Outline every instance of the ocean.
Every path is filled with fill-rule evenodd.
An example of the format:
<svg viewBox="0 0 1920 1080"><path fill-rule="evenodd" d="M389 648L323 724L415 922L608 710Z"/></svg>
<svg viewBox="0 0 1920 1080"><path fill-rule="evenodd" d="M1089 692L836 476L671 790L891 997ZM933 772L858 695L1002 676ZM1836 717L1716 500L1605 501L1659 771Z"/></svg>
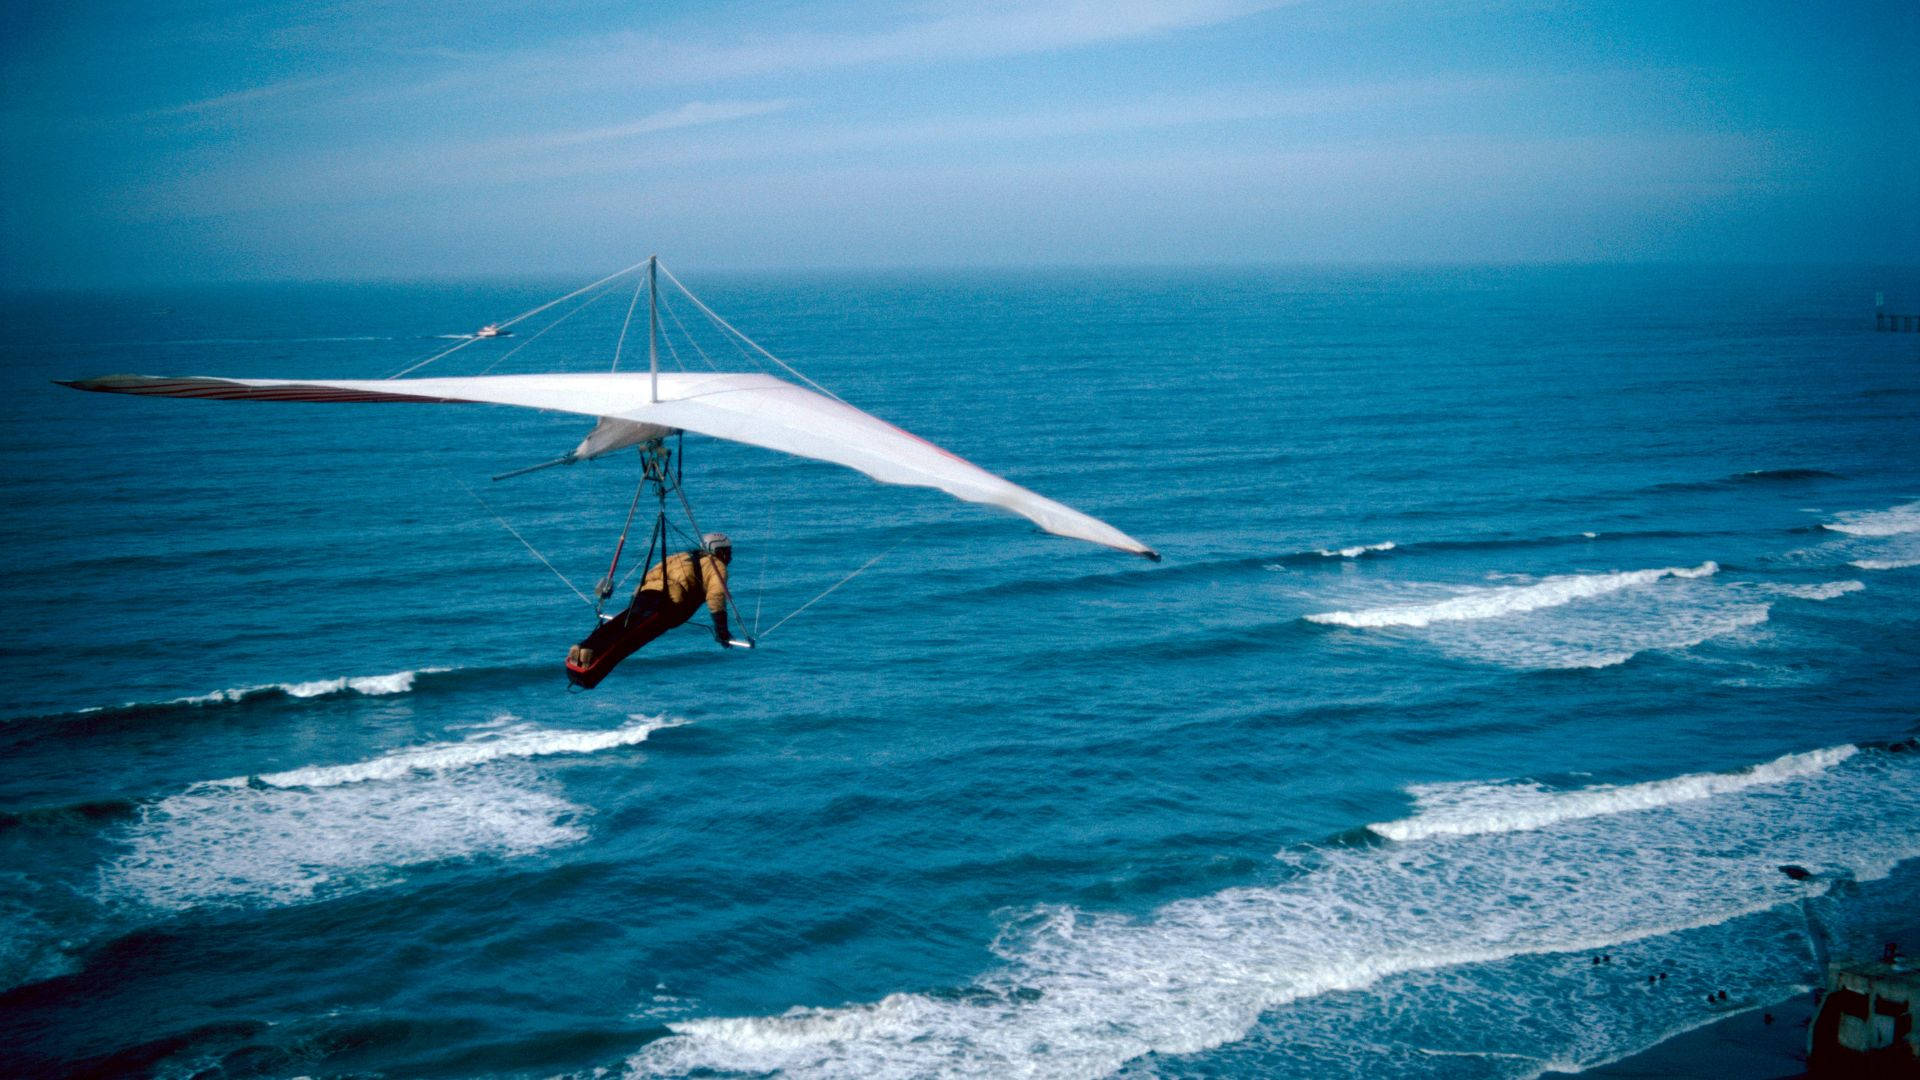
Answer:
<svg viewBox="0 0 1920 1080"><path fill-rule="evenodd" d="M738 623L761 647L722 651L695 625L648 646L591 693L569 693L561 662L595 617L502 523L584 590L604 572L639 477L631 453L491 483L487 478L567 451L592 426L585 418L483 406L219 403L81 394L50 382L117 372L374 379L589 280L225 286L6 297L0 732L0 1072L13 1076L1524 1077L1600 1066L1729 1014L1808 995L1827 956L1876 956L1920 905L1920 335L1872 332L1871 294L1916 295L1914 267L1308 267L679 275L735 327L848 401L1131 534L1165 554L1160 564L1040 533L1024 519L818 463L690 435L680 460L699 525L732 535ZM624 288L455 351L420 374L607 369L631 295ZM663 365L747 366L676 294ZM621 369L646 363L630 335Z"/></svg>

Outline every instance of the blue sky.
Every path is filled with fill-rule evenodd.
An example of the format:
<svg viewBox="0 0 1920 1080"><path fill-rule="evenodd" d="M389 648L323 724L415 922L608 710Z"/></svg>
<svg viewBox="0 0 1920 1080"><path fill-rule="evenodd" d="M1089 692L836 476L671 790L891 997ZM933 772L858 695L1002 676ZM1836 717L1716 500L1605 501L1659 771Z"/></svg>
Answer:
<svg viewBox="0 0 1920 1080"><path fill-rule="evenodd" d="M685 267L1668 260L1913 262L1920 253L1920 3L1641 3L1160 0L1099 3L775 3L706 4L114 3L9 6L0 51L5 90L4 273L8 286L273 278L345 278L577 272L626 264L653 250Z"/></svg>

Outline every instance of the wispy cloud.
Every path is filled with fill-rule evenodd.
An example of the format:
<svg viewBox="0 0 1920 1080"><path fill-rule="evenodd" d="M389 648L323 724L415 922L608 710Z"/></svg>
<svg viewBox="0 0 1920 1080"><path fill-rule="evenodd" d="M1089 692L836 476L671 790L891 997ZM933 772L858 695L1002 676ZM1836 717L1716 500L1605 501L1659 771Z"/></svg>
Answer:
<svg viewBox="0 0 1920 1080"><path fill-rule="evenodd" d="M753 100L693 101L622 123L591 128L525 133L491 138L387 141L378 145L326 146L273 157L257 157L242 167L209 171L192 170L144 185L144 211L128 206L134 216L179 214L182 206L200 206L214 211L346 202L484 184L521 183L696 162L713 157L696 149L658 145L649 137L716 126L784 112L801 104L796 98ZM725 146L740 140L716 138L702 145Z"/></svg>
<svg viewBox="0 0 1920 1080"><path fill-rule="evenodd" d="M471 139L389 142L380 145L332 146L281 157L257 159L244 169L166 179L140 201L173 214L183 205L229 208L321 204L504 184L546 184L619 174L647 175L649 182L724 172L831 168L852 160L875 169L957 162L1101 160L1113 169L1111 138L1187 129L1209 132L1205 137L1272 151L1348 139L1324 125L1335 118L1371 117L1370 131L1413 102L1453 109L1512 89L1511 79L1469 77L1321 86L1281 92L1248 87L1142 101L927 117L880 123L781 124L736 131L727 124L794 111L801 103L791 98L692 101L617 124ZM1166 168L1164 156L1143 147L1121 152Z"/></svg>
<svg viewBox="0 0 1920 1080"><path fill-rule="evenodd" d="M873 64L950 61L1048 52L1149 36L1178 29L1222 23L1280 5L1281 0L1112 0L1045 5L1023 4L993 8L971 3L955 14L875 31L835 34L793 34L720 46L648 42L644 44L665 55L667 72L705 77L755 75Z"/></svg>
<svg viewBox="0 0 1920 1080"><path fill-rule="evenodd" d="M370 92L369 101L394 96L427 96L487 84L513 87L516 92L577 92L611 86L724 82L731 79L804 74L838 69L944 63L1046 53L1155 36L1182 29L1216 25L1294 2L1290 0L1074 0L1051 4L955 4L949 12L867 31L794 31L739 35L721 42L652 31L620 31L497 56L482 69L461 69L409 85Z"/></svg>
<svg viewBox="0 0 1920 1080"><path fill-rule="evenodd" d="M723 123L786 111L798 105L796 98L765 100L691 102L671 109L660 111L630 122L588 129L536 135L491 144L492 148L500 150L532 150L602 143L679 129Z"/></svg>
<svg viewBox="0 0 1920 1080"><path fill-rule="evenodd" d="M134 119L156 119L180 117L203 117L234 109L262 101L320 89L339 82L342 77L336 74L285 80L220 95L153 109L135 115Z"/></svg>

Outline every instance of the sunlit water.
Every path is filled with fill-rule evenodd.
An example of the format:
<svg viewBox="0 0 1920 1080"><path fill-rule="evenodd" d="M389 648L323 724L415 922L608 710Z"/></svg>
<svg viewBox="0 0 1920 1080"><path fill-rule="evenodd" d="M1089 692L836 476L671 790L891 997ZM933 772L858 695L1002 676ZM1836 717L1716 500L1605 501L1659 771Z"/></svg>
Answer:
<svg viewBox="0 0 1920 1080"><path fill-rule="evenodd" d="M1920 693L1920 338L1873 332L1865 298L1912 271L1494 270L684 277L738 327L848 400L1123 529L1166 553L1160 565L1038 533L1022 519L766 452L689 438L685 481L702 525L732 534L741 621L764 630L879 553L883 559L748 651L722 652L695 626L655 643L590 694L568 694L560 662L593 616L462 488L467 484L583 588L603 573L637 479L630 456L488 483L574 445L586 420L487 407L224 404L81 395L47 381L110 373L379 377L568 288L570 283L256 288L8 300L4 443L6 612L0 643L0 1046L8 1072L268 1075L1331 1076L1522 1077L1609 1061L1725 1012L1797 995L1817 977L1816 941L1872 952L1920 903ZM550 332L476 343L430 373L606 368L626 300L620 293Z"/></svg>

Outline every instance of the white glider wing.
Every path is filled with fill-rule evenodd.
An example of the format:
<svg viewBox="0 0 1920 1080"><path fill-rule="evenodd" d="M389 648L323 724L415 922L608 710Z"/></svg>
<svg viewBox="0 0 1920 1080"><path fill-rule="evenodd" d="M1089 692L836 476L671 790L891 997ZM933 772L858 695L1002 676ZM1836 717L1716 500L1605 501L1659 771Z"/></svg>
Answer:
<svg viewBox="0 0 1920 1080"><path fill-rule="evenodd" d="M1046 531L1157 559L1156 552L1102 521L1016 485L902 429L833 398L771 376L754 373L659 373L657 401L652 400L652 375L637 373L548 374L370 380L278 380L120 375L63 383L82 390L153 396L262 401L493 403L572 413L663 429L678 429L844 465L885 483L937 488L963 500L997 506L1030 519Z"/></svg>

